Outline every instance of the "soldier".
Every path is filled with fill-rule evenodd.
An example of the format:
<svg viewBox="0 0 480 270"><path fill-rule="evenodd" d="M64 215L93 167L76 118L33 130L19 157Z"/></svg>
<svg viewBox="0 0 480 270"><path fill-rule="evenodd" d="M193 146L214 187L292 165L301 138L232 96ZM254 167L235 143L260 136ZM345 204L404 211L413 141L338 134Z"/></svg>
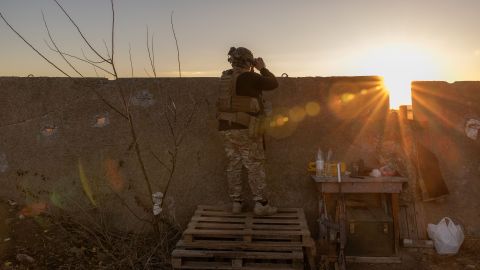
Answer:
<svg viewBox="0 0 480 270"><path fill-rule="evenodd" d="M254 58L251 51L242 47L236 48L232 47L228 53L228 60L233 68L223 72L221 79L220 95L217 102L219 126L219 131L223 140L228 162L226 170L229 188L229 194L232 200L232 213L238 213L242 212L242 186L241 175L242 165L247 169L249 185L255 202L254 211L255 215L272 215L277 212L277 208L271 206L265 196L266 185L264 164L265 160L265 155L263 146L262 121L264 114L262 91L272 90L278 87L278 83L275 77L266 67L262 58ZM254 72L255 67L261 74Z"/></svg>

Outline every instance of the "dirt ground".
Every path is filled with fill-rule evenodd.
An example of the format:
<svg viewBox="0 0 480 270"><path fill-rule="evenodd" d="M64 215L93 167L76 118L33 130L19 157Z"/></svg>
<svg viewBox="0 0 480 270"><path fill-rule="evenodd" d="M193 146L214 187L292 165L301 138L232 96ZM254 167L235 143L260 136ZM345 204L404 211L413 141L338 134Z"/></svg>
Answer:
<svg viewBox="0 0 480 270"><path fill-rule="evenodd" d="M0 270L21 269L106 269L102 264L103 256L98 250L80 242L75 243L65 237L63 233L53 226L44 218L40 216L32 217L20 217L21 206L6 202L0 202ZM459 254L454 256L442 256L436 255L434 249L402 249L400 256L402 260L402 264L349 264L347 270L421 270L480 269L480 244L470 241L464 246ZM75 265L75 268L67 267L65 265Z"/></svg>
<svg viewBox="0 0 480 270"><path fill-rule="evenodd" d="M349 264L347 270L455 270L476 269L480 269L480 251L467 251L463 250L454 256L444 256L437 255L433 249L402 249L400 256L403 262L399 264Z"/></svg>

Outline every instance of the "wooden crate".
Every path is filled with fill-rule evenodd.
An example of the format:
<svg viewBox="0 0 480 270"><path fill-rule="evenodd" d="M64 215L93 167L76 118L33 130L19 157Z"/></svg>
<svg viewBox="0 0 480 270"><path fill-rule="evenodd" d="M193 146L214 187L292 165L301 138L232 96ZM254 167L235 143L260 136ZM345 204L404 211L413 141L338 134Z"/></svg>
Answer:
<svg viewBox="0 0 480 270"><path fill-rule="evenodd" d="M280 208L277 214L270 216L256 216L252 213L233 214L221 207L215 206L198 206L196 211L182 237L172 254L172 265L174 269L299 269L303 269L304 263L303 247L311 246L312 242L303 210L295 208Z"/></svg>

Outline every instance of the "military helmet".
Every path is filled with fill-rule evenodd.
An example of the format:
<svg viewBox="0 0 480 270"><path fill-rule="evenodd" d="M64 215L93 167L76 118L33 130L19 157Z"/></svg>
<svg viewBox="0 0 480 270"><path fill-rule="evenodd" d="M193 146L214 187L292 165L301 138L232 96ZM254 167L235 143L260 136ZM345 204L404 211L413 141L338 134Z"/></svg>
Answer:
<svg viewBox="0 0 480 270"><path fill-rule="evenodd" d="M236 47L231 47L228 53L228 60L232 65L234 67L242 67L247 68L251 67L254 63L254 58L252 53L249 49L242 47L234 48Z"/></svg>

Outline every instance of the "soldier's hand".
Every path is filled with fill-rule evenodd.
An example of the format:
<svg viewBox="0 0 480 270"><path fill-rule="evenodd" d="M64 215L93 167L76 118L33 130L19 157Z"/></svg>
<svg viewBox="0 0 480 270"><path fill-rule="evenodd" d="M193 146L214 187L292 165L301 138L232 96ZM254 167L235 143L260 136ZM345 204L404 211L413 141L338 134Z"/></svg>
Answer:
<svg viewBox="0 0 480 270"><path fill-rule="evenodd" d="M266 67L266 66L263 59L260 57L255 59L255 63L254 67L259 70L261 70L261 69Z"/></svg>

